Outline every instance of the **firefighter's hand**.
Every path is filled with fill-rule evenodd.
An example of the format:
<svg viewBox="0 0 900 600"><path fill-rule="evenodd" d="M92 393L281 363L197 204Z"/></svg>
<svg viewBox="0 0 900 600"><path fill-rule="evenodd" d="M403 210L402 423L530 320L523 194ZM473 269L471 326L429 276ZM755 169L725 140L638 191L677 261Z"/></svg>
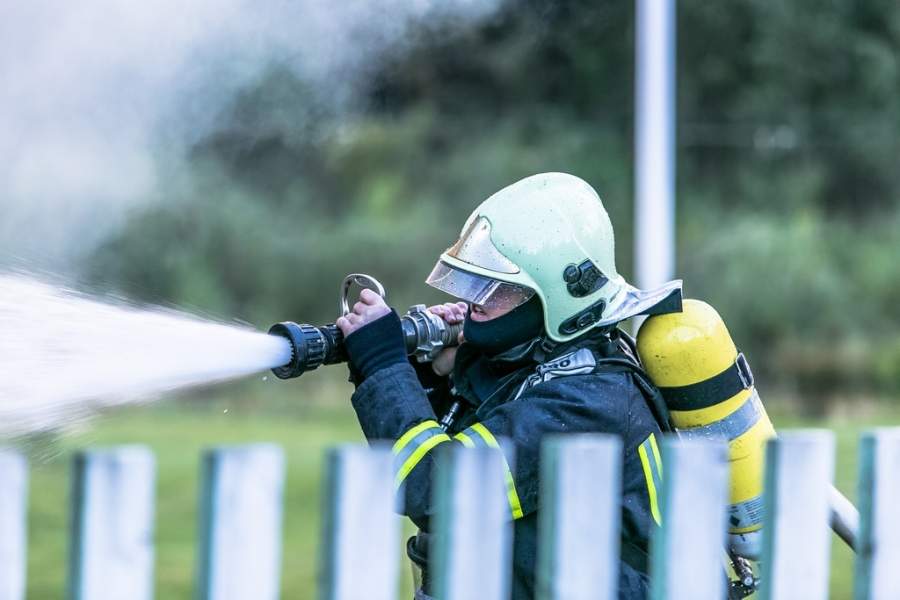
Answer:
<svg viewBox="0 0 900 600"><path fill-rule="evenodd" d="M465 319L468 309L468 304L461 302L457 302L429 307L428 311L440 317L450 325L462 323ZM454 368L456 354L458 347L450 347L440 351L432 362L432 368L435 373L440 376L445 376L450 374ZM462 332L459 333L459 342L461 345L464 341Z"/></svg>
<svg viewBox="0 0 900 600"><path fill-rule="evenodd" d="M380 295L369 289L363 289L360 293L359 300L353 307L351 312L337 320L336 324L343 333L345 338L354 332L368 324L375 321L391 312L391 310Z"/></svg>

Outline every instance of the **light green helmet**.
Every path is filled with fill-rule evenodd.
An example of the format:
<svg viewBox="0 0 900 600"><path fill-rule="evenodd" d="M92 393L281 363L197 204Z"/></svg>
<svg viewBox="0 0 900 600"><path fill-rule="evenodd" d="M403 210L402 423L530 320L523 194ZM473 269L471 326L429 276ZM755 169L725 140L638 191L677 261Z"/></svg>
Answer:
<svg viewBox="0 0 900 600"><path fill-rule="evenodd" d="M635 315L679 310L682 283L678 279L652 291L639 290L628 284L615 269L614 234L608 214L595 190L579 177L561 173L544 173L525 178L495 193L474 210L463 227L459 241L443 253L427 281L430 285L468 302L484 305L502 303L517 305L537 294L542 302L546 335L558 342L570 340L594 328L613 324Z"/></svg>

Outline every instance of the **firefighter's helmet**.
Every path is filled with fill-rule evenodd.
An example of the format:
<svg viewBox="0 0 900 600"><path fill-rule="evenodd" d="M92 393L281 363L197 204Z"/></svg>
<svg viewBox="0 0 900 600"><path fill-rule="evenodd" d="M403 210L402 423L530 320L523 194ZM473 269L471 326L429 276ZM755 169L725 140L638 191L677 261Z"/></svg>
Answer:
<svg viewBox="0 0 900 600"><path fill-rule="evenodd" d="M613 324L635 315L680 310L681 281L675 280L653 290L640 290L628 284L615 267L613 227L601 200L593 188L580 178L562 173L544 173L525 178L495 193L474 210L463 227L459 240L442 254L427 281L430 285L468 302L484 305L519 305L536 293L542 301L546 334L558 343L574 338L594 328Z"/></svg>

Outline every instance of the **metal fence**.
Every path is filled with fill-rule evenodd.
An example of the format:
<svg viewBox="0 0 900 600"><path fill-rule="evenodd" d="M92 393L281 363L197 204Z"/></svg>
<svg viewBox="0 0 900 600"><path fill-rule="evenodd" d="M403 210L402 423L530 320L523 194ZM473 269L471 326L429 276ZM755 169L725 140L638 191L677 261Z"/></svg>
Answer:
<svg viewBox="0 0 900 600"><path fill-rule="evenodd" d="M617 597L622 443L610 435L578 435L553 438L543 447L537 584L539 600L611 599ZM285 459L279 446L262 444L211 449L203 457L197 597L204 600L272 600L280 596L281 530ZM68 594L73 600L146 600L153 597L155 468L153 453L141 446L82 451L74 459ZM412 595L398 588L402 522L397 514L391 448L346 445L332 449L327 455L318 589L323 600L391 600ZM828 598L830 552L829 493L834 464L834 438L829 431L799 429L771 441L767 453L765 524L759 598L785 600ZM500 600L509 597L512 529L506 495L504 461L498 449L454 447L439 453L433 562L438 597L444 600ZM724 556L728 486L727 450L723 443L666 439L660 444L664 471L659 497L663 525L654 531L651 547L651 583L653 599L720 599L725 597ZM900 558L900 429L867 432L860 442L859 500L861 520L855 571L855 598L898 598L895 569ZM21 600L25 597L27 464L21 454L0 451L0 600Z"/></svg>

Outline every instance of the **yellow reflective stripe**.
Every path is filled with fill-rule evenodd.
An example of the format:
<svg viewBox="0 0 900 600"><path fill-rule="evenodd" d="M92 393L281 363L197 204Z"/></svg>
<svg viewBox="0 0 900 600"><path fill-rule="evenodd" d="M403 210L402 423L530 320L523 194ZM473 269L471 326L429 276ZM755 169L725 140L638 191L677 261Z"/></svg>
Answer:
<svg viewBox="0 0 900 600"><path fill-rule="evenodd" d="M478 433L484 440L488 445L494 448L500 448L500 446L491 432L481 423L474 423L470 428Z"/></svg>
<svg viewBox="0 0 900 600"><path fill-rule="evenodd" d="M517 493L513 476L508 466L506 468L506 482L508 502L509 502L513 519L518 519L523 517L524 513Z"/></svg>
<svg viewBox="0 0 900 600"><path fill-rule="evenodd" d="M657 471L660 481L663 475L663 466L660 453L655 436L652 432L649 437L649 440L656 463Z"/></svg>
<svg viewBox="0 0 900 600"><path fill-rule="evenodd" d="M658 504L657 491L651 466L646 447L646 441L637 448L644 473L647 486L650 504L651 514L657 525L661 525L661 517ZM650 440L653 440L653 434L651 434ZM655 445L652 441L651 446Z"/></svg>
<svg viewBox="0 0 900 600"><path fill-rule="evenodd" d="M506 471L506 481L507 495L513 519L523 518L524 514L518 494L515 485L515 481L508 464L504 458L504 463ZM493 448L500 449L500 446L493 434L481 423L475 423L469 429L473 430L478 433L487 444Z"/></svg>
<svg viewBox="0 0 900 600"><path fill-rule="evenodd" d="M475 444L469 436L462 432L455 434L454 438L462 443L464 447L470 448L474 448Z"/></svg>
<svg viewBox="0 0 900 600"><path fill-rule="evenodd" d="M393 446L392 450L394 454L399 454L414 437L420 433L430 428L440 428L440 426L435 420L427 420L411 428L398 439Z"/></svg>
<svg viewBox="0 0 900 600"><path fill-rule="evenodd" d="M429 438L416 448L415 450L402 465L395 476L395 488L399 488L407 476L430 450L438 444L451 441L449 436L443 433L439 433Z"/></svg>

